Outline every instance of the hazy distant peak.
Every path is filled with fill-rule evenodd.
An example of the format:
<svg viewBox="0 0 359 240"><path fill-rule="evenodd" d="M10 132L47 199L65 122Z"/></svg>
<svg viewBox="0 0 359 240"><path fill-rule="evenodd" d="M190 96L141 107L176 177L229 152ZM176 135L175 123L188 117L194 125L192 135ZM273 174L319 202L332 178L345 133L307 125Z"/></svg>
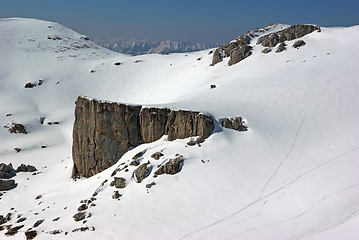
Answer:
<svg viewBox="0 0 359 240"><path fill-rule="evenodd" d="M101 46L117 52L133 55L137 55L158 53L162 54L173 53L189 52L205 50L206 49L219 47L219 44L215 43L209 44L194 43L186 42L179 42L167 40L165 41L155 41L135 39L115 39L95 38L93 41Z"/></svg>

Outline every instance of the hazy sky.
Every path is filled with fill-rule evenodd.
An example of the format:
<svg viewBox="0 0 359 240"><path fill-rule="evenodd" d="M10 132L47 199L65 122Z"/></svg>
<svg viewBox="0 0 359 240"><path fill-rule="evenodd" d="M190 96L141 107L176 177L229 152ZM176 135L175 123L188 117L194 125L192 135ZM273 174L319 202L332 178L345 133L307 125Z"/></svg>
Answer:
<svg viewBox="0 0 359 240"><path fill-rule="evenodd" d="M310 23L326 26L350 26L359 24L359 0L249 0L245 1L239 0L152 0L103 0L99 1L89 0L0 0L0 18L11 17L26 17L58 22L82 34L88 35L91 39L98 36L109 38L136 38L163 41L163 40L184 41L204 43L212 43L216 42L222 44L250 30L276 22L289 24Z"/></svg>

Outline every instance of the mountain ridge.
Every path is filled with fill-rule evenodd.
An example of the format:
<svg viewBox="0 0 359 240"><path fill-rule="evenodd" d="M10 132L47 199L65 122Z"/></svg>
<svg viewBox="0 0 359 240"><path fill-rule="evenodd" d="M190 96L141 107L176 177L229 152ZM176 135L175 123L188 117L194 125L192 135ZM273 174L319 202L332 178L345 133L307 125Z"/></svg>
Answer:
<svg viewBox="0 0 359 240"><path fill-rule="evenodd" d="M173 41L155 41L135 39L114 39L98 38L98 37L93 39L93 41L101 46L111 50L117 52L133 55L153 54L157 53L159 54L180 53L198 51L219 47L219 44L215 43L209 43L205 44L199 43L181 42Z"/></svg>

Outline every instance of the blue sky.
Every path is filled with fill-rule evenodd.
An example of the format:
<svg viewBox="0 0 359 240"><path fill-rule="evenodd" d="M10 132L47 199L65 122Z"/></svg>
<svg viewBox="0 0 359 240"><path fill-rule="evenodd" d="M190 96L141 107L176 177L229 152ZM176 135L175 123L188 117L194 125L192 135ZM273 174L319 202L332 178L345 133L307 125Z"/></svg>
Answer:
<svg viewBox="0 0 359 240"><path fill-rule="evenodd" d="M129 0L125 1L105 0L100 1L86 0L0 0L0 18L11 17L26 17L58 22L76 31L87 35L91 38L99 36L107 38L136 38L163 41L163 40L184 41L204 43L224 43L250 30L276 22L289 24L310 23L326 26L350 26L359 24L359 0L285 0L249 0L245 1L239 0L210 0L206 1L198 0Z"/></svg>

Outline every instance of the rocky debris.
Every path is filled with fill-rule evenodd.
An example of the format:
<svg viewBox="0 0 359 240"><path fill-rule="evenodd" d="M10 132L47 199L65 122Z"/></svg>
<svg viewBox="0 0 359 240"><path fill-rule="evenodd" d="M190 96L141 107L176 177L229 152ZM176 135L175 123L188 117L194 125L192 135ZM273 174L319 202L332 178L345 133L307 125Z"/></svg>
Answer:
<svg viewBox="0 0 359 240"><path fill-rule="evenodd" d="M13 114L9 113L5 115L7 116L5 117L11 116Z"/></svg>
<svg viewBox="0 0 359 240"><path fill-rule="evenodd" d="M216 88L216 85L210 85L211 90L212 89Z"/></svg>
<svg viewBox="0 0 359 240"><path fill-rule="evenodd" d="M17 185L14 180L1 180L0 178L0 191L10 190L16 187Z"/></svg>
<svg viewBox="0 0 359 240"><path fill-rule="evenodd" d="M12 123L10 127L6 126L3 127L8 128L8 131L11 133L19 133L26 134L28 133L23 125L19 123Z"/></svg>
<svg viewBox="0 0 359 240"><path fill-rule="evenodd" d="M243 131L247 129L247 127L243 125L243 122L241 117L237 117L235 118L227 118L223 119L219 122L221 122L222 127L239 131Z"/></svg>
<svg viewBox="0 0 359 240"><path fill-rule="evenodd" d="M16 226L8 229L8 230L5 234L7 237L12 236L18 233L19 229L23 228L25 226L23 225L19 225L21 226Z"/></svg>
<svg viewBox="0 0 359 240"><path fill-rule="evenodd" d="M34 225L33 226L34 228L37 227L45 221L46 220L43 219L36 221Z"/></svg>
<svg viewBox="0 0 359 240"><path fill-rule="evenodd" d="M58 218L53 219L53 221L57 221L61 218L60 217L56 217Z"/></svg>
<svg viewBox="0 0 359 240"><path fill-rule="evenodd" d="M316 30L320 31L320 27L312 25L305 25L300 24L296 25L293 25L283 30L279 31L266 35L263 36L259 38L256 44L258 45L260 44L265 47L274 47L279 43L286 41L294 40L295 39L300 38Z"/></svg>
<svg viewBox="0 0 359 240"><path fill-rule="evenodd" d="M138 166L140 164L136 161L138 160L133 160L135 161L132 161L131 160L130 165L134 166Z"/></svg>
<svg viewBox="0 0 359 240"><path fill-rule="evenodd" d="M296 41L293 45L293 48L298 48L305 45L305 41L301 40Z"/></svg>
<svg viewBox="0 0 359 240"><path fill-rule="evenodd" d="M164 154L160 152L157 152L153 154L150 156L156 160L159 160L160 157L164 156Z"/></svg>
<svg viewBox="0 0 359 240"><path fill-rule="evenodd" d="M157 175L168 174L173 175L181 171L184 159L182 155L179 156L173 159L170 159L168 162L161 166L160 167L155 173L155 175Z"/></svg>
<svg viewBox="0 0 359 240"><path fill-rule="evenodd" d="M37 171L36 167L35 167L31 165L29 165L21 164L16 170L16 172L33 172Z"/></svg>
<svg viewBox="0 0 359 240"><path fill-rule="evenodd" d="M16 174L11 163L7 165L8 164L2 163L0 165L0 179L8 179L14 177Z"/></svg>
<svg viewBox="0 0 359 240"><path fill-rule="evenodd" d="M137 183L141 183L143 179L147 177L150 173L152 168L151 166L149 167L147 166L151 163L147 162L149 163L145 163L141 165L136 169L134 173L137 181Z"/></svg>
<svg viewBox="0 0 359 240"><path fill-rule="evenodd" d="M39 199L42 198L42 195L39 195L34 199L37 200Z"/></svg>
<svg viewBox="0 0 359 240"><path fill-rule="evenodd" d="M144 152L143 151L138 153L131 159L136 160L143 156L144 154Z"/></svg>
<svg viewBox="0 0 359 240"><path fill-rule="evenodd" d="M125 188L126 186L126 179L122 177L115 177L113 183L114 183L113 185L117 188Z"/></svg>
<svg viewBox="0 0 359 240"><path fill-rule="evenodd" d="M196 145L197 143L192 137L188 143L187 141L187 145L192 146Z"/></svg>
<svg viewBox="0 0 359 240"><path fill-rule="evenodd" d="M53 40L61 40L61 37L55 34L53 35L48 35L47 38Z"/></svg>
<svg viewBox="0 0 359 240"><path fill-rule="evenodd" d="M9 213L4 217L3 215L0 215L0 225L1 225L11 220L12 215L13 214Z"/></svg>
<svg viewBox="0 0 359 240"><path fill-rule="evenodd" d="M119 199L122 195L117 191L115 191L113 196L111 197L114 199Z"/></svg>
<svg viewBox="0 0 359 240"><path fill-rule="evenodd" d="M121 65L121 62L117 62L115 63L113 64L117 66Z"/></svg>
<svg viewBox="0 0 359 240"><path fill-rule="evenodd" d="M79 212L74 215L73 216L74 220L76 221L80 221L84 219L85 219L86 213L87 212Z"/></svg>
<svg viewBox="0 0 359 240"><path fill-rule="evenodd" d="M146 184L146 188L150 188L155 185L157 184L154 182L153 182L149 184Z"/></svg>
<svg viewBox="0 0 359 240"><path fill-rule="evenodd" d="M21 148L15 148L15 150L18 154L21 150Z"/></svg>
<svg viewBox="0 0 359 240"><path fill-rule="evenodd" d="M281 42L276 51L276 53L279 53L286 50L286 45L283 41L282 44Z"/></svg>
<svg viewBox="0 0 359 240"><path fill-rule="evenodd" d="M262 50L262 53L266 54L272 51L272 49L270 48L266 48Z"/></svg>
<svg viewBox="0 0 359 240"><path fill-rule="evenodd" d="M32 88L36 86L36 84L34 83L29 82L25 84L24 87L25 88Z"/></svg>
<svg viewBox="0 0 359 240"><path fill-rule="evenodd" d="M15 222L18 223L25 221L27 218L25 217L21 217L23 218L20 218Z"/></svg>
<svg viewBox="0 0 359 240"><path fill-rule="evenodd" d="M76 210L81 211L83 211L87 209L88 208L87 204L83 204Z"/></svg>
<svg viewBox="0 0 359 240"><path fill-rule="evenodd" d="M203 140L210 136L215 126L213 117L198 112L185 110L173 110L162 108L147 108L139 106L133 106L117 103L103 102L86 98L81 96L76 100L75 117L75 121L73 131L73 145L72 149L74 165L72 175L72 177L82 176L89 177L94 175L106 169L116 163L121 156L130 148L143 143L147 143L155 141L159 139L164 135L168 135L168 140L182 139L194 136L201 136ZM135 165L139 163L135 161L130 164Z"/></svg>
<svg viewBox="0 0 359 240"><path fill-rule="evenodd" d="M35 238L37 235L37 231L35 230L27 230L25 233L26 238L27 240L31 240Z"/></svg>
<svg viewBox="0 0 359 240"><path fill-rule="evenodd" d="M89 228L87 225L86 227L82 227L78 228L72 230L72 232L86 231L90 230L91 231L95 231L95 228L93 227Z"/></svg>
<svg viewBox="0 0 359 240"><path fill-rule="evenodd" d="M62 233L64 231L58 230L53 230L49 232L50 234L55 235Z"/></svg>
<svg viewBox="0 0 359 240"><path fill-rule="evenodd" d="M238 37L234 40L225 44L218 48L214 51L211 66L213 66L219 62L223 61L224 56L225 57L231 57L232 59L232 51L236 50L236 52L240 52L242 51L237 49L245 46L249 47L250 42L251 38L247 33L245 34ZM237 54L233 54L234 57L237 57ZM233 63L236 60L232 60Z"/></svg>

